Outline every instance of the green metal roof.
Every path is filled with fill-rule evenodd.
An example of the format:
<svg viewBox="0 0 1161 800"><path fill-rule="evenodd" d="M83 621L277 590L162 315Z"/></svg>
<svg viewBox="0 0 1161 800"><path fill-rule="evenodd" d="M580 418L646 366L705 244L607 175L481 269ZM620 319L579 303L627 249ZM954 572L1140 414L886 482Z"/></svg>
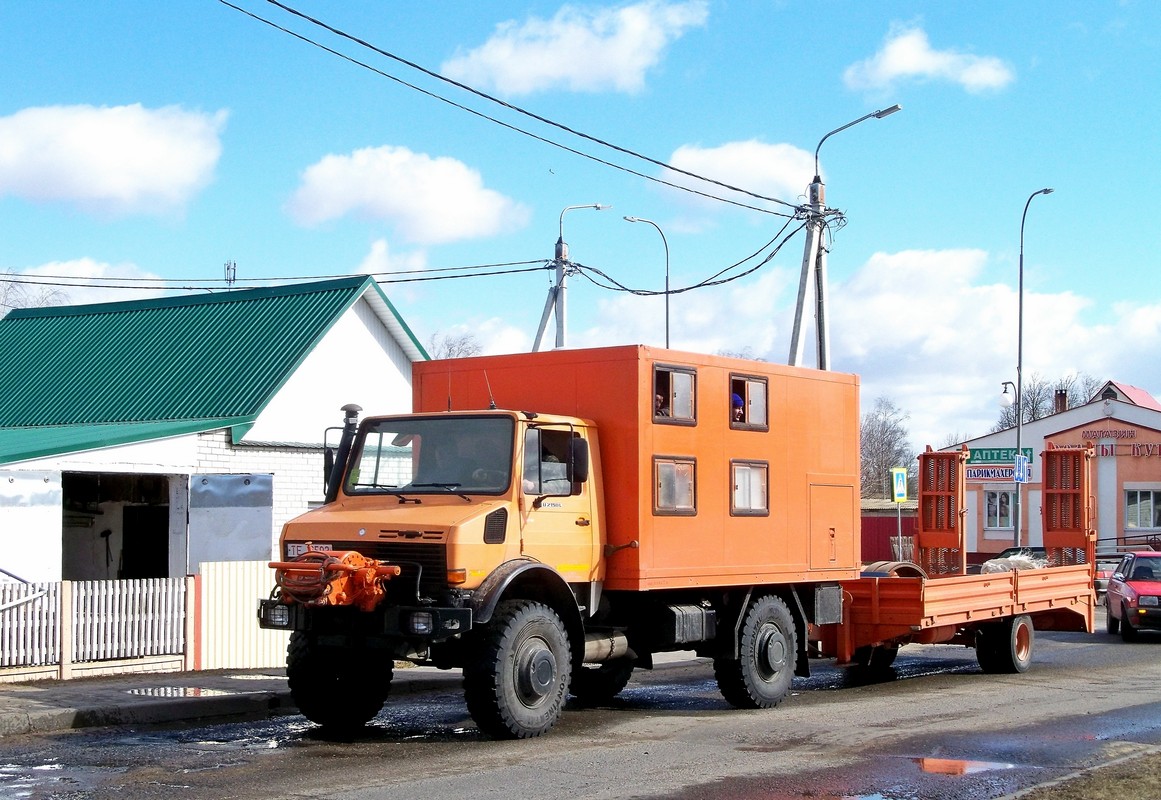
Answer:
<svg viewBox="0 0 1161 800"><path fill-rule="evenodd" d="M224 427L250 424L322 337L351 305L364 296L412 360L427 359L426 354L372 277L360 276L311 283L115 303L13 310L0 321L0 459L0 463Z"/></svg>

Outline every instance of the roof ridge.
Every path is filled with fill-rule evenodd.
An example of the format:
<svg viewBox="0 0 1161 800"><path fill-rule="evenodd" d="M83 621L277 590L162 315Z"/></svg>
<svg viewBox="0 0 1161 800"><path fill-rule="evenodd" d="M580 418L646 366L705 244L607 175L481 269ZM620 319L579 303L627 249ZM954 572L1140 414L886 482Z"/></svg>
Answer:
<svg viewBox="0 0 1161 800"><path fill-rule="evenodd" d="M122 313L221 303L245 302L278 297L325 292L341 289L350 289L375 281L371 275L356 275L322 280L218 291L206 289L195 294L171 295L144 299L87 304L36 307L13 309L0 322L59 317Z"/></svg>

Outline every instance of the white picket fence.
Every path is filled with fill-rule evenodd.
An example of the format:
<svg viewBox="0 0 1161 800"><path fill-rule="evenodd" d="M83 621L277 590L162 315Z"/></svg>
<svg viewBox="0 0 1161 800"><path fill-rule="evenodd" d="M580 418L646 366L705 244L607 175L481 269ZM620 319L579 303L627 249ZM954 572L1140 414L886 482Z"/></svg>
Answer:
<svg viewBox="0 0 1161 800"><path fill-rule="evenodd" d="M137 671L170 671L199 669L266 668L283 666L288 634L258 629L256 617L257 600L269 592L272 575L266 562L227 562L201 564L201 576L143 580L85 581L32 584L13 581L0 581L0 682Z"/></svg>

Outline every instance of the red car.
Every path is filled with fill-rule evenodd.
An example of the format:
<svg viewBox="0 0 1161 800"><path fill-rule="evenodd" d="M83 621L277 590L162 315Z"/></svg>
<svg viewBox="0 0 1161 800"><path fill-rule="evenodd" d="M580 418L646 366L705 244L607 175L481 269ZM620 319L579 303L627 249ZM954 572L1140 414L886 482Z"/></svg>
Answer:
<svg viewBox="0 0 1161 800"><path fill-rule="evenodd" d="M1127 642L1136 640L1139 629L1161 629L1161 551L1127 553L1109 580L1105 599L1107 615L1107 632L1113 634L1120 633L1123 640Z"/></svg>

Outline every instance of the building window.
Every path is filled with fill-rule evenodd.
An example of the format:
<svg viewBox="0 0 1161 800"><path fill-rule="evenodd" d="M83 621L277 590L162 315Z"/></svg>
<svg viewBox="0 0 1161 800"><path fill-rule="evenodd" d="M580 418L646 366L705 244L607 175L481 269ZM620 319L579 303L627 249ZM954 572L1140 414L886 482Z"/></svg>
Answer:
<svg viewBox="0 0 1161 800"><path fill-rule="evenodd" d="M696 462L693 458L673 457L654 457L654 513L660 515L696 515Z"/></svg>
<svg viewBox="0 0 1161 800"><path fill-rule="evenodd" d="M654 422L684 424L696 424L696 371L692 369L657 366L654 370Z"/></svg>
<svg viewBox="0 0 1161 800"><path fill-rule="evenodd" d="M730 406L730 423L732 428L760 430L768 430L767 379L758 377L731 375L730 380L731 401Z"/></svg>
<svg viewBox="0 0 1161 800"><path fill-rule="evenodd" d="M731 461L732 491L731 515L769 515L768 499L768 464L764 462L751 462Z"/></svg>
<svg viewBox="0 0 1161 800"><path fill-rule="evenodd" d="M1161 528L1161 491L1147 490L1126 490L1126 499L1125 527L1135 529L1145 528L1150 529Z"/></svg>
<svg viewBox="0 0 1161 800"><path fill-rule="evenodd" d="M1006 491L985 491L986 515L985 528L994 529L1013 529L1013 523L1011 511L1014 507L1014 492L1005 490Z"/></svg>

